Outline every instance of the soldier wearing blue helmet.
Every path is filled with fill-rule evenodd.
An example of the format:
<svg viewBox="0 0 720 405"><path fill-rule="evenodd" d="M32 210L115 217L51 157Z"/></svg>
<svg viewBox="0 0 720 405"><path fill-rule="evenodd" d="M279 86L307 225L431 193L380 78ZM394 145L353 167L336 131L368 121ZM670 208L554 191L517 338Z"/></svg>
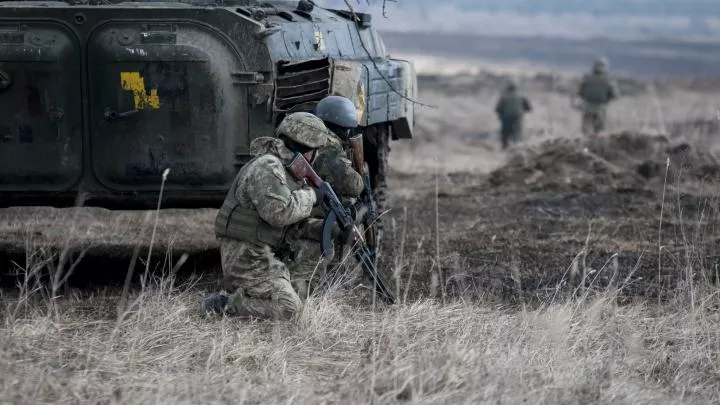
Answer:
<svg viewBox="0 0 720 405"><path fill-rule="evenodd" d="M315 115L322 119L328 129L344 141L350 138L359 124L357 110L353 102L346 98L341 96L328 96L321 100L315 108Z"/></svg>

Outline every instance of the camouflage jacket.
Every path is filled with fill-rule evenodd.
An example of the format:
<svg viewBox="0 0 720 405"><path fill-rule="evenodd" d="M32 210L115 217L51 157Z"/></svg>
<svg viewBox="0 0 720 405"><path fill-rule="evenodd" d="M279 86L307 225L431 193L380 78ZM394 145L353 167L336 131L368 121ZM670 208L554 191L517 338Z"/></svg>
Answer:
<svg viewBox="0 0 720 405"><path fill-rule="evenodd" d="M248 167L244 177L236 180L238 184L236 196L241 205L252 204L263 219L273 226L284 226L298 222L309 217L311 211L316 202L315 192L293 177L284 166L290 161L294 155L279 139L271 138L257 138L250 144L251 153L257 156L252 165Z"/></svg>
<svg viewBox="0 0 720 405"><path fill-rule="evenodd" d="M580 84L578 91L578 96L581 98L588 108L603 106L607 104L618 97L619 93L616 82L606 74L591 73L584 76Z"/></svg>
<svg viewBox="0 0 720 405"><path fill-rule="evenodd" d="M313 165L321 178L331 184L339 197L352 198L357 198L362 192L364 188L363 178L354 168L344 149L341 141L334 135L329 133L329 141L327 145L319 149L317 158Z"/></svg>
<svg viewBox="0 0 720 405"><path fill-rule="evenodd" d="M515 91L506 91L501 96L496 105L495 111L501 120L514 120L521 119L525 113L532 111L532 106L529 100L521 94Z"/></svg>
<svg viewBox="0 0 720 405"><path fill-rule="evenodd" d="M309 218L316 201L316 193L302 182L295 180L285 167L294 154L286 148L283 142L277 138L264 137L253 140L250 151L257 156L241 169L234 181L216 217L215 232L218 237L225 237L258 245L280 246L285 238L288 226Z"/></svg>

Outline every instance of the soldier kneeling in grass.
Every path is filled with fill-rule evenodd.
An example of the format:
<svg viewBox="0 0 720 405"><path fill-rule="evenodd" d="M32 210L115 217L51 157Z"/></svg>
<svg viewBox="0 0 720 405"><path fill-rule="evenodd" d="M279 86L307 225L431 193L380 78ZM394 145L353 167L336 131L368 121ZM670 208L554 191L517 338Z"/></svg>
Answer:
<svg viewBox="0 0 720 405"><path fill-rule="evenodd" d="M216 292L206 297L202 304L202 312L207 313L225 313L235 316L277 320L289 320L297 314L302 306L302 301L292 284L288 264L292 264L293 257L306 256L302 252L294 251L292 247L305 246L294 242L302 238L304 232L302 228L315 206L321 203L323 198L321 189L308 186L305 182L297 180L286 167L298 152L312 165L317 156L319 149L328 143L328 132L321 120L310 113L294 113L287 116L278 127L276 133L279 137L263 137L255 139L251 144L251 151L256 157L240 170L216 218L215 232L220 244L221 262L223 274L223 287L227 294Z"/></svg>

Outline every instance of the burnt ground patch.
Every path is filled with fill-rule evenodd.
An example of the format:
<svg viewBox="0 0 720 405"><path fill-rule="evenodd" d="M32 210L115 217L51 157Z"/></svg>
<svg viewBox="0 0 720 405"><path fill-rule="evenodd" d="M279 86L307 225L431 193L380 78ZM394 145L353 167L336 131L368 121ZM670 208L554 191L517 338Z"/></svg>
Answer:
<svg viewBox="0 0 720 405"><path fill-rule="evenodd" d="M438 190L422 175L415 182L405 177L402 184L414 183L416 194L394 199L392 219L400 230L389 247L394 268L406 278L403 282L419 294L430 294L443 286L449 294L506 301L544 300L559 295L621 287L622 298L671 296L673 291L700 279L715 281L718 262L718 184L702 174L714 165L710 156L702 151L686 148L681 156L672 154L665 137L652 138L641 134L620 134L593 140L562 140L549 142L509 160L507 165L482 178L460 174L447 176ZM647 178L639 178L636 171L639 164L648 161L662 161L663 172ZM671 162L665 182L665 161L669 155Z"/></svg>

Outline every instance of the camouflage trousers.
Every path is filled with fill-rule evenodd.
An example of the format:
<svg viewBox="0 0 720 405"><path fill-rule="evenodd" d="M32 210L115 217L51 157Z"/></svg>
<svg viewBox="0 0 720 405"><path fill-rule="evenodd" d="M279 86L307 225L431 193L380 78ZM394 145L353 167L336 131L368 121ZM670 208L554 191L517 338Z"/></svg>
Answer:
<svg viewBox="0 0 720 405"><path fill-rule="evenodd" d="M301 238L290 242L291 250L295 251L294 260L288 264L293 286L303 300L322 282L329 278L335 278L344 282L348 281L348 271L354 269L359 263L353 255L351 246L341 244L339 240L340 231L337 225L333 231L333 243L326 257L322 257L322 250L321 246L323 218L318 216L324 212L319 211L316 217L310 218L303 227L301 233ZM332 270L332 274L328 273Z"/></svg>
<svg viewBox="0 0 720 405"><path fill-rule="evenodd" d="M291 285L289 271L286 265L276 257L269 246L259 247L253 244L224 238L220 238L220 244L221 262L223 274L223 289L229 293L226 311L229 315L277 320L290 320L302 309L302 303L298 295Z"/></svg>
<svg viewBox="0 0 720 405"><path fill-rule="evenodd" d="M511 142L514 143L518 142L521 138L523 130L523 124L522 120L516 119L508 119L506 120L501 120L501 129L500 131L502 148L505 149L509 146Z"/></svg>
<svg viewBox="0 0 720 405"><path fill-rule="evenodd" d="M582 112L582 133L587 136L593 136L597 134L605 129L606 117L606 109L597 107L595 108L589 108Z"/></svg>
<svg viewBox="0 0 720 405"><path fill-rule="evenodd" d="M308 239L301 239L288 242L294 254L292 261L288 263L292 286L304 302L307 298L320 283L326 279L327 273L327 268L333 260L334 256L334 248L329 251L326 257L322 257L321 245L319 241Z"/></svg>
<svg viewBox="0 0 720 405"><path fill-rule="evenodd" d="M301 310L303 301L309 294L314 282L321 280L325 277L325 269L332 257L321 258L319 241L301 239L290 242L293 258L286 263L278 259L269 246L262 247L221 237L220 242L221 262L223 273L223 289L229 293L229 297L226 312L232 316L277 320L290 320Z"/></svg>
<svg viewBox="0 0 720 405"><path fill-rule="evenodd" d="M292 285L304 301L320 284L330 279L344 283L353 283L355 278L360 277L360 273L351 272L360 264L352 253L352 247L348 245L343 246L336 239L327 257L321 257L321 243L310 239L291 242L296 252L295 261L288 263Z"/></svg>

